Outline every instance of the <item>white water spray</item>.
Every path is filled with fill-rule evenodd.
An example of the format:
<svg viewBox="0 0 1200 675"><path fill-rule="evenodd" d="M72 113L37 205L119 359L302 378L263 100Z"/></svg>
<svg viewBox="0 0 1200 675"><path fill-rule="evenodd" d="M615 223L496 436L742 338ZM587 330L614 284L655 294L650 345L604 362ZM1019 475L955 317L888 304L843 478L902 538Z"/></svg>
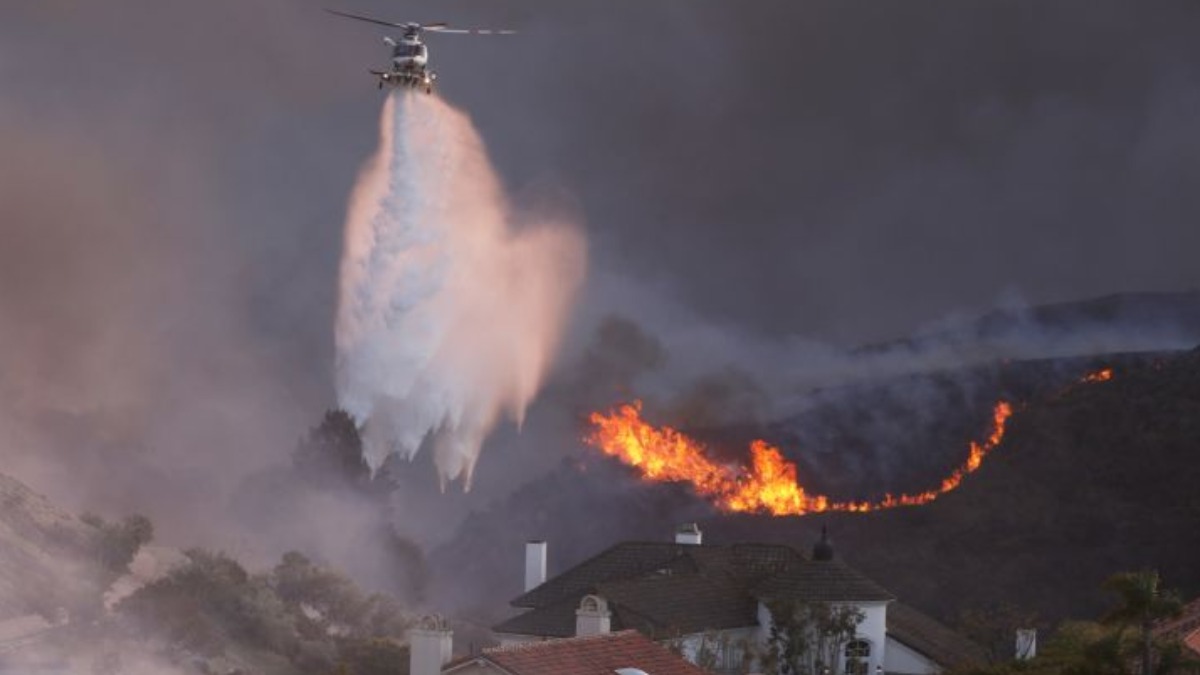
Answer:
<svg viewBox="0 0 1200 675"><path fill-rule="evenodd" d="M461 477L468 488L481 444L502 415L520 423L552 360L573 295L584 277L585 245L579 230L564 223L516 223L481 141L468 117L434 96L398 91L389 96L382 113L380 148L361 174L348 208L336 327L337 391L340 405L363 423L367 460L376 469L391 452L411 458L428 437L443 480Z"/></svg>

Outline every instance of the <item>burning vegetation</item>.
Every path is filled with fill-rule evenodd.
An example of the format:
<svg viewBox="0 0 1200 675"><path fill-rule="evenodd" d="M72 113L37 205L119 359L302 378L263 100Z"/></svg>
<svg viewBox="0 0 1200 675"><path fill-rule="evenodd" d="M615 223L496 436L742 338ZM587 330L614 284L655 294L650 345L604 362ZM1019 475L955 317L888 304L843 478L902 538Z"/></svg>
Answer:
<svg viewBox="0 0 1200 675"><path fill-rule="evenodd" d="M824 495L811 494L800 484L796 465L784 458L779 449L762 440L754 440L750 446L750 461L747 467L713 461L704 445L669 426L655 427L641 419L641 402L622 405L608 414L593 413L590 418L594 428L585 440L592 446L638 470L644 479L654 482L689 482L699 494L711 500L719 509L730 512L765 513L776 516L801 515L831 511L862 512L927 503L958 487L966 475L978 469L986 455L1002 441L1006 422L1013 412L1009 402L1001 401L995 405L992 431L983 443L971 443L967 460L942 481L939 487L916 494L886 495L877 501L834 501Z"/></svg>
<svg viewBox="0 0 1200 675"><path fill-rule="evenodd" d="M886 494L880 499L859 501L835 501L824 495L809 493L800 482L795 464L784 457L780 450L762 439L750 443L748 464L733 464L716 461L702 443L669 426L655 427L641 418L641 401L622 405L608 413L593 413L590 417L592 428L584 439L588 444L638 470L642 478L651 482L684 482L722 511L787 516L826 512L863 512L926 504L959 487L966 476L978 470L987 456L1003 442L1007 423L1014 411L1013 403L1001 399L993 407L991 425L983 440L970 442L966 460L942 480L938 486L922 492L896 495ZM1079 384L1103 382L1112 379L1113 369L1108 368L1084 375Z"/></svg>

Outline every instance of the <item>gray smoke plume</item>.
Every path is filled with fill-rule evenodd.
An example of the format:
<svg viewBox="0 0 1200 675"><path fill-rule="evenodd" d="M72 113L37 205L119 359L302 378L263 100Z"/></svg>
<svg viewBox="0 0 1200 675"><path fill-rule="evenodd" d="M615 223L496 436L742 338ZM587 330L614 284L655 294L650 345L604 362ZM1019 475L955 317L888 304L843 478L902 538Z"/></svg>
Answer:
<svg viewBox="0 0 1200 675"><path fill-rule="evenodd" d="M347 219L336 330L338 403L365 423L366 456L376 470L390 453L411 457L429 436L442 480L462 477L467 488L483 440L503 415L520 424L553 359L568 308L585 272L585 247L580 231L563 223L517 223L479 137L468 117L437 97L395 92L383 107L379 153L367 165L352 196Z"/></svg>

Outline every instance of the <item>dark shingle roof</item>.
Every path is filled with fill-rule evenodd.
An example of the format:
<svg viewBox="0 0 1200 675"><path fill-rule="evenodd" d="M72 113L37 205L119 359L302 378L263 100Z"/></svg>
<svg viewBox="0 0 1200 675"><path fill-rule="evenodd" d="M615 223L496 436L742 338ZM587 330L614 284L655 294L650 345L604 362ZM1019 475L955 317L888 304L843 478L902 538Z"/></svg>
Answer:
<svg viewBox="0 0 1200 675"><path fill-rule="evenodd" d="M562 638L574 636L576 627L576 617L575 612L579 605L580 598L564 598L556 603L533 609L508 619L492 627L493 632L507 634ZM616 631L625 628L618 616L614 615L611 620L611 628Z"/></svg>
<svg viewBox="0 0 1200 675"><path fill-rule="evenodd" d="M666 565L683 554L683 546L671 543L628 542L615 545L514 599L511 604L517 607L544 607L568 597L578 598L592 590L597 584L614 579L625 579Z"/></svg>
<svg viewBox="0 0 1200 675"><path fill-rule="evenodd" d="M619 668L636 668L654 675L706 675L704 671L634 631L624 631L605 635L528 643L484 650L483 654L472 661L480 660L488 662L513 675L612 675ZM455 672L454 666L445 672Z"/></svg>
<svg viewBox="0 0 1200 675"><path fill-rule="evenodd" d="M713 576L695 574L658 579L650 578L601 585L597 593L616 606L616 613L621 617L623 627L635 628L648 635L661 639L679 635L753 625L756 621L757 603L749 593L745 583L726 575Z"/></svg>
<svg viewBox="0 0 1200 675"><path fill-rule="evenodd" d="M908 606L898 602L893 602L888 607L886 621L886 631L890 637L924 655L945 668L954 668L981 664L986 662L987 654L983 648L930 617Z"/></svg>
<svg viewBox="0 0 1200 675"><path fill-rule="evenodd" d="M568 597L578 599L605 582L633 579L668 569L674 574L723 571L739 578L754 579L789 568L803 561L802 555L791 547L771 544L738 544L726 546L700 545L686 545L664 542L628 542L615 545L513 600L512 606L536 608L548 606Z"/></svg>
<svg viewBox="0 0 1200 675"><path fill-rule="evenodd" d="M531 610L492 627L495 631L508 634L568 637L575 633L575 611L584 595L595 594L608 600L612 630L637 629L646 635L660 639L683 634L755 625L758 599L821 602L856 601L893 601L892 594L839 561L809 561L792 547L770 544L692 545L658 542L629 542L612 547L515 599L513 605Z"/></svg>
<svg viewBox="0 0 1200 675"><path fill-rule="evenodd" d="M808 561L766 579L754 589L756 597L766 600L812 602L831 602L846 601L867 602L876 601L887 602L895 599L892 594L868 578L837 560Z"/></svg>
<svg viewBox="0 0 1200 675"><path fill-rule="evenodd" d="M591 591L607 600L611 616L611 630L635 629L646 635L659 639L704 631L746 626L755 624L757 605L744 582L725 575L686 574L654 576L602 584ZM580 598L566 598L556 603L527 611L493 627L494 631L505 634L568 637L575 634L576 622L575 611L580 602Z"/></svg>

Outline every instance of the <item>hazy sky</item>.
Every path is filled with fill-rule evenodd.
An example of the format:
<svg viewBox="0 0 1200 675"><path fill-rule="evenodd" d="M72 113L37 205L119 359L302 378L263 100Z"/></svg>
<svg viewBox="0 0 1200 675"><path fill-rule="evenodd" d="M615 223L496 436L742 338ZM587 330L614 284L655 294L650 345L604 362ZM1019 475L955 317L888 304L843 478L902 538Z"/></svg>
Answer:
<svg viewBox="0 0 1200 675"><path fill-rule="evenodd" d="M516 28L518 38L429 38L443 96L473 116L516 203L576 213L591 239L590 282L578 309L579 326L611 310L658 325L666 307L752 337L805 336L847 344L899 335L951 313L981 312L1001 302L1063 300L1128 290L1176 290L1200 287L1200 6L1190 2L932 2L631 0L337 0L337 7L395 18ZM0 419L32 420L93 464L106 461L75 446L111 443L166 448L181 473L220 474L233 462L247 470L277 458L332 400L332 326L344 204L357 173L375 143L381 97L366 70L386 62L382 28L336 19L319 10L334 0L121 0L117 2L18 0L0 6L0 394ZM76 443L57 414L104 428L105 438ZM588 338L588 330L576 327L570 349ZM122 494L122 485L92 488Z"/></svg>

